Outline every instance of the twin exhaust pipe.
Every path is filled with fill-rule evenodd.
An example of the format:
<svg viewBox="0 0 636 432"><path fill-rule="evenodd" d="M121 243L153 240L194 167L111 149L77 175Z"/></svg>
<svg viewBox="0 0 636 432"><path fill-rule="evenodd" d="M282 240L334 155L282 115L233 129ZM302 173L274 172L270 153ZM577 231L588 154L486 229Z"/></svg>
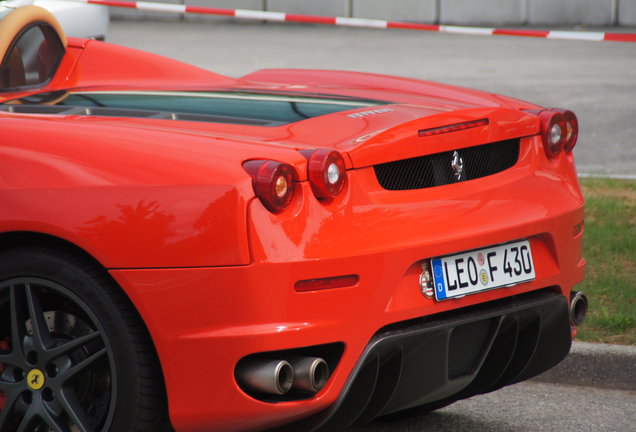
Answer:
<svg viewBox="0 0 636 432"><path fill-rule="evenodd" d="M257 358L245 359L239 363L236 369L236 377L240 387L251 393L278 395L283 395L292 390L297 392L315 394L323 388L329 377L329 367L323 358L315 357L294 356L286 360L276 359L261 359Z"/></svg>

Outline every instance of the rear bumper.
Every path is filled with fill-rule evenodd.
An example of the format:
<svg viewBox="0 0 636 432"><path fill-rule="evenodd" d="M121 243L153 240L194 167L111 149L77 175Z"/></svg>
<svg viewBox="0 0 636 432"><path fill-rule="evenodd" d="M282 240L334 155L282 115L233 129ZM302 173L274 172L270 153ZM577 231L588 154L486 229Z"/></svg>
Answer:
<svg viewBox="0 0 636 432"><path fill-rule="evenodd" d="M568 354L571 342L567 312L568 302L564 297L549 290L542 290L467 309L459 313L451 312L432 317L407 321L386 327L374 335L361 357L337 402L320 414L280 429L333 431L367 423L376 416L436 402L448 403L478 394L489 392L534 376L554 366Z"/></svg>
<svg viewBox="0 0 636 432"><path fill-rule="evenodd" d="M406 273L385 270L391 265L384 256L360 257L327 265L336 273L353 268L361 276L358 286L317 292L299 293L293 291L295 281L306 278L319 263L292 263L225 268L142 270L120 270L111 272L130 294L149 327L159 354L167 385L171 418L177 431L254 430L279 426L318 414L353 392L353 376L367 377L366 370L388 362L406 361L406 357L392 353L397 343L410 345L421 350L412 360L419 362L425 356L424 378L446 376L446 344L454 328L473 321L481 321L498 314L487 326L503 336L489 337L478 349L481 360L488 345L503 337L515 338L522 349L532 351L534 346L524 334L509 336L505 330L512 326L529 329L539 333L527 337L540 339L543 348L546 334L561 335L549 346L558 357L541 361L538 373L554 364L566 354L570 343L567 303L571 286L567 283L582 276L583 264L560 272L539 238L531 238L535 259L551 263L552 271L541 272L533 282L441 302L426 299L419 291L417 270L411 266ZM251 354L335 343L345 345L344 353L325 387L311 399L276 403L266 403L252 398L239 388L234 375L236 365L243 358ZM531 317L528 322L517 306L519 296L531 294L548 285L564 306ZM472 376L427 383L426 394L414 393L415 400L397 403L393 409L447 397L467 384ZM366 394L381 394L384 384L374 383ZM406 331L418 317L424 325L417 324L415 332ZM502 301L512 301L510 311L498 304ZM397 332L401 337L386 337L387 332ZM510 345L501 349L512 349L517 344L503 339ZM382 379L396 379L393 373ZM480 308L476 316L472 308ZM515 355L521 356L521 349Z"/></svg>
<svg viewBox="0 0 636 432"><path fill-rule="evenodd" d="M471 306L460 307L462 300L445 301L446 312L419 314L381 310L390 305L380 303L378 294L363 297L371 283L327 293L289 294L285 300L272 301L274 287L254 269L242 269L254 277L241 278L237 269L181 269L177 270L115 271L115 277L124 286L142 287L146 318L158 350L167 385L171 419L177 431L237 431L262 430L310 419L287 430L308 430L333 417L323 430L335 431L358 418L366 420L375 415L448 398L460 398L487 391L541 373L560 361L569 351L570 335L566 290L557 286L525 292L516 287L468 296ZM342 342L345 349L326 386L313 398L289 402L267 403L254 399L240 389L235 379L235 366L243 358L251 354ZM478 298L509 295L479 304ZM411 319L399 321L390 318L399 315L411 315ZM422 303L424 299L415 285L411 287ZM465 338L469 342L467 351L459 349ZM221 296L218 291L235 292L235 296ZM391 400L381 398L393 393ZM421 386L416 392L412 385Z"/></svg>

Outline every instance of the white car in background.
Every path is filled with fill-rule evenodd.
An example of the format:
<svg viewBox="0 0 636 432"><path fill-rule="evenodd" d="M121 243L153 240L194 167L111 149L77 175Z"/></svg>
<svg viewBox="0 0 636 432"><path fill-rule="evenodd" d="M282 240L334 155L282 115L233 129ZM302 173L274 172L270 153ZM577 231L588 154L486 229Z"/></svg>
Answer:
<svg viewBox="0 0 636 432"><path fill-rule="evenodd" d="M94 38L95 39L104 40L107 36L109 20L109 12L107 6L93 5L73 1L55 0L0 0L0 18L11 10L15 8L32 4L43 8L51 12L59 21L67 36L74 37Z"/></svg>

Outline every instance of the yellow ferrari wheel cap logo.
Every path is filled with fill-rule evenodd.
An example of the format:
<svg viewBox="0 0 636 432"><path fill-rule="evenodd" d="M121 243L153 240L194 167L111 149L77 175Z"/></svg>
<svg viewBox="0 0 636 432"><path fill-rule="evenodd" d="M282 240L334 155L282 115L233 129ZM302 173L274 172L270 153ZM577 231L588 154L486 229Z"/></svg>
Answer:
<svg viewBox="0 0 636 432"><path fill-rule="evenodd" d="M42 371L38 369L32 369L27 375L27 383L29 387L33 390L39 390L44 386L45 382L45 377Z"/></svg>

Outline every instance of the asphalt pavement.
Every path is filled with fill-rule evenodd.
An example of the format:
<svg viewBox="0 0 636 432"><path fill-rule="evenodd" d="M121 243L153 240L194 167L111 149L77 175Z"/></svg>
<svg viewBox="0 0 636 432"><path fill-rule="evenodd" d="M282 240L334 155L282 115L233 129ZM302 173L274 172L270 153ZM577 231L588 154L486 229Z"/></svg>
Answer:
<svg viewBox="0 0 636 432"><path fill-rule="evenodd" d="M489 393L458 402L428 415L417 415L389 421L376 420L372 423L350 432L555 432L636 432L636 392L559 385L531 382L524 382Z"/></svg>
<svg viewBox="0 0 636 432"><path fill-rule="evenodd" d="M630 346L590 343L574 342L569 355L558 365L535 379L535 381L597 388L602 389L618 389L636 392L636 346ZM636 399L633 406L636 413ZM633 429L636 430L636 423Z"/></svg>
<svg viewBox="0 0 636 432"><path fill-rule="evenodd" d="M228 76L237 77L262 68L313 68L351 70L412 77L485 90L531 101L544 106L573 109L579 117L581 133L575 152L579 173L636 176L636 43L571 41L501 36L481 36L448 34L407 30L350 28L316 25L261 23L250 21L162 22L154 21L112 21L108 41L153 52L190 63Z"/></svg>

